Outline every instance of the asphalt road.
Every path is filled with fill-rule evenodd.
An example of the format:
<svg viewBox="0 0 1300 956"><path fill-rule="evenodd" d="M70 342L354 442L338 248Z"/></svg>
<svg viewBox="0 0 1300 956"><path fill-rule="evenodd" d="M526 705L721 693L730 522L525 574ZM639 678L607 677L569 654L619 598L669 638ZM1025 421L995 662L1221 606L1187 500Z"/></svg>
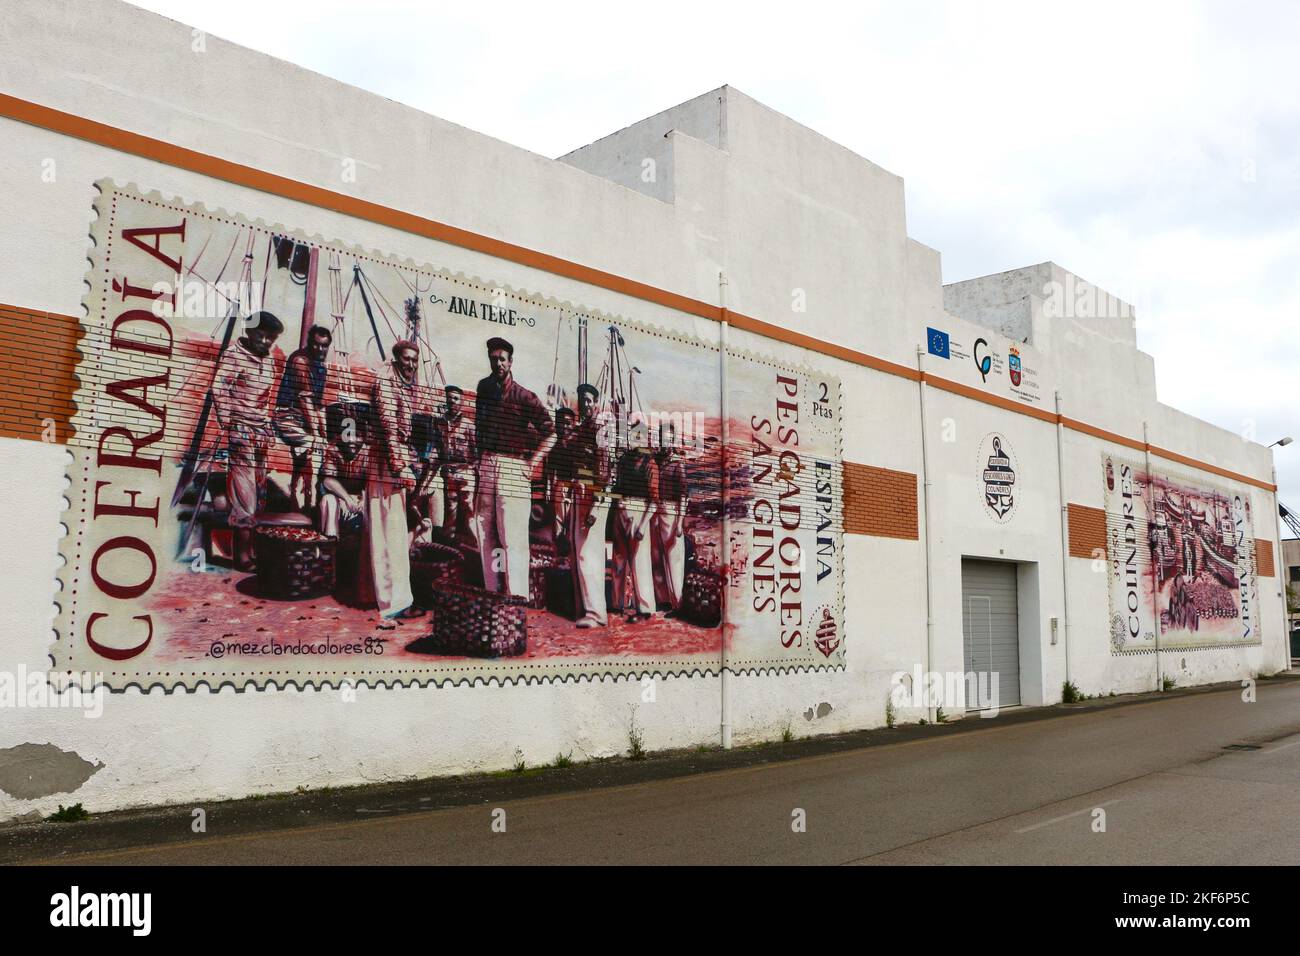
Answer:
<svg viewBox="0 0 1300 956"><path fill-rule="evenodd" d="M530 864L795 863L828 864L1300 864L1300 681L1260 684L1257 703L1244 703L1239 688L1150 701L1032 722L987 721L969 732L614 787L418 810L377 806L360 819L267 832L222 833L219 827L185 842L58 857L63 864ZM800 810L807 829L795 832Z"/></svg>

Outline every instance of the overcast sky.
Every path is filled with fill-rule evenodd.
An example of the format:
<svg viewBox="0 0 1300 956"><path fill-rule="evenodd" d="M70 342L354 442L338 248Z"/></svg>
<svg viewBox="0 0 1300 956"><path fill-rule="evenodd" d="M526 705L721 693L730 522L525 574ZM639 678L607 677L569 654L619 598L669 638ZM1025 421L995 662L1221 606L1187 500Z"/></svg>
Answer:
<svg viewBox="0 0 1300 956"><path fill-rule="evenodd" d="M138 5L553 158L725 82L906 178L909 235L941 251L945 282L997 272L1050 259L1138 306L1138 346L1155 355L1160 400L1265 443L1300 432L1300 338L1292 331L1300 312L1300 3L997 3L993 2L793 3L565 3L267 2L263 0L136 0ZM1282 500L1300 508L1299 441L1276 453Z"/></svg>

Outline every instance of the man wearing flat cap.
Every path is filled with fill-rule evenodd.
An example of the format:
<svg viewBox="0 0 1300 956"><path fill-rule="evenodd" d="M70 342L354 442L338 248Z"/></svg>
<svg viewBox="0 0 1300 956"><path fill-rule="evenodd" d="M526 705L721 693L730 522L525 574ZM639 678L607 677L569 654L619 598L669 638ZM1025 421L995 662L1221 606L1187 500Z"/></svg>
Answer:
<svg viewBox="0 0 1300 956"><path fill-rule="evenodd" d="M493 337L486 342L491 374L477 384L475 406L478 460L473 521L481 555L485 588L522 597L529 598L529 520L532 504L532 480L556 441L554 421L535 394L517 383L512 374L514 346L503 338Z"/></svg>
<svg viewBox="0 0 1300 956"><path fill-rule="evenodd" d="M607 623L605 580L606 559L605 548L611 468L611 452L607 426L598 412L600 394L594 386L585 383L578 386L579 420L570 438L572 467L574 475L572 505L568 514L568 536L571 543L571 558L576 596L579 628L604 627Z"/></svg>
<svg viewBox="0 0 1300 956"><path fill-rule="evenodd" d="M267 479L267 457L271 441L271 400L275 377L275 360L271 353L275 341L284 330L283 323L271 312L259 311L248 316L244 323L244 334L221 354L214 375L211 393L219 427L226 432L228 447L228 497L230 504L229 523L234 532L236 568L250 571L253 566L253 534Z"/></svg>
<svg viewBox="0 0 1300 956"><path fill-rule="evenodd" d="M470 519L473 490L473 465L476 443L475 426L462 411L463 391L459 386L448 384L444 389L446 413L435 422L434 448L443 481L443 509L441 517L443 530L455 540L471 537Z"/></svg>
<svg viewBox="0 0 1300 956"><path fill-rule="evenodd" d="M392 345L392 359L384 365L377 376L371 392L371 403L374 425L371 453L371 467L365 498L368 555L378 609L383 616L409 618L421 616L426 612L414 604L410 575L407 511L408 493L415 489L420 470L418 454L412 443L412 417L423 408L423 396L417 384L418 348L413 341L401 340Z"/></svg>
<svg viewBox="0 0 1300 956"><path fill-rule="evenodd" d="M684 531L688 500L685 465L678 451L676 425L672 419L665 417L659 423L659 447L655 457L658 473L658 495L652 504L651 535L653 575L656 604L665 605L669 614L675 615L680 606L683 589L685 566L685 544Z"/></svg>
<svg viewBox="0 0 1300 956"><path fill-rule="evenodd" d="M613 543L613 596L616 608L627 611L626 623L642 623L651 619L655 611L652 552L650 525L653 504L659 496L657 463L649 446L648 427L645 421L629 421L629 446L620 456L615 467L614 496L616 500Z"/></svg>
<svg viewBox="0 0 1300 956"><path fill-rule="evenodd" d="M572 437L578 414L565 404L555 408L556 443L546 458L543 468L543 481L552 519L552 532L557 547L566 546L569 539L568 516L573 497L575 475Z"/></svg>

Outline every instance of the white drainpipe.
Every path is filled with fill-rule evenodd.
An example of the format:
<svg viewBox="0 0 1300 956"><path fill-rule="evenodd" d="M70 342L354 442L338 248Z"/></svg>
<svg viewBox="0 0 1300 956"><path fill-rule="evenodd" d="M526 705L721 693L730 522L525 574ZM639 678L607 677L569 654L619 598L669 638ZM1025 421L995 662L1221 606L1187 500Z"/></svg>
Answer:
<svg viewBox="0 0 1300 956"><path fill-rule="evenodd" d="M1278 492L1278 480L1276 466L1270 467L1274 488L1273 497L1274 525L1276 533L1277 552L1274 558L1274 569L1278 577L1281 588L1283 632L1282 640L1283 646L1282 670L1289 670L1291 666L1290 635L1291 621L1287 596L1288 571L1283 552L1282 525ZM1258 563L1256 558L1257 603L1260 589L1258 585ZM1262 615L1261 617L1261 641L1262 639Z"/></svg>
<svg viewBox="0 0 1300 956"><path fill-rule="evenodd" d="M1069 543L1068 505L1065 481L1064 460L1064 432L1061 395L1058 390L1055 394L1057 418L1057 441L1059 492L1061 512L1062 578L1062 618L1063 648L1065 668L1065 681L1069 683L1071 676L1069 639L1070 635L1069 594Z"/></svg>
<svg viewBox="0 0 1300 956"><path fill-rule="evenodd" d="M918 381L920 398L923 508L925 546L924 558L925 562L926 638L925 681L933 670L932 662L934 631L934 621L931 576L932 572L933 556L931 541L931 484L928 472L926 390L923 362L924 350L917 346L917 365L920 376ZM927 694L927 720L933 723L937 717L933 703Z"/></svg>
<svg viewBox="0 0 1300 956"><path fill-rule="evenodd" d="M719 296L721 313L719 358L720 380L720 444L721 535L720 559L723 578L720 602L721 680L721 744L724 749L732 749L731 694L732 690L727 647L728 601L731 550L730 544L729 489L729 472L727 466L729 431L729 404L727 348L729 324L727 306L727 280L724 272L719 272Z"/></svg>
<svg viewBox="0 0 1300 956"><path fill-rule="evenodd" d="M1161 627L1158 589L1153 576L1153 602L1155 651L1156 665L1156 687L1157 691L1163 691L1163 678L1162 663L1160 655L1160 637ZM1148 521L1152 521L1154 502L1153 478L1149 438L1148 422L1143 421L1143 430L1144 449L1149 499L1147 503Z"/></svg>

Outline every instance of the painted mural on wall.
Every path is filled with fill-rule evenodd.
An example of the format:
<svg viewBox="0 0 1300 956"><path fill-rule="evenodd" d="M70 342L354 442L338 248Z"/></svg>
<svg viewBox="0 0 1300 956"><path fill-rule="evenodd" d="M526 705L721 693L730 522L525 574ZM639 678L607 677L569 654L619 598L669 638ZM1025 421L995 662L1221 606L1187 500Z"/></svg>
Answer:
<svg viewBox="0 0 1300 956"><path fill-rule="evenodd" d="M1109 455L1103 456L1108 543L1107 550L1113 652L1155 650L1158 630L1160 649L1252 644L1261 643L1251 509L1248 496L1165 474L1148 474L1143 465Z"/></svg>
<svg viewBox="0 0 1300 956"><path fill-rule="evenodd" d="M51 652L57 667L102 672L109 686L427 682L617 674L717 672L724 649L735 667L843 666L844 640L840 502L841 384L822 371L733 350L726 358L730 400L724 450L718 344L457 275L102 181L85 306L58 636Z"/></svg>

